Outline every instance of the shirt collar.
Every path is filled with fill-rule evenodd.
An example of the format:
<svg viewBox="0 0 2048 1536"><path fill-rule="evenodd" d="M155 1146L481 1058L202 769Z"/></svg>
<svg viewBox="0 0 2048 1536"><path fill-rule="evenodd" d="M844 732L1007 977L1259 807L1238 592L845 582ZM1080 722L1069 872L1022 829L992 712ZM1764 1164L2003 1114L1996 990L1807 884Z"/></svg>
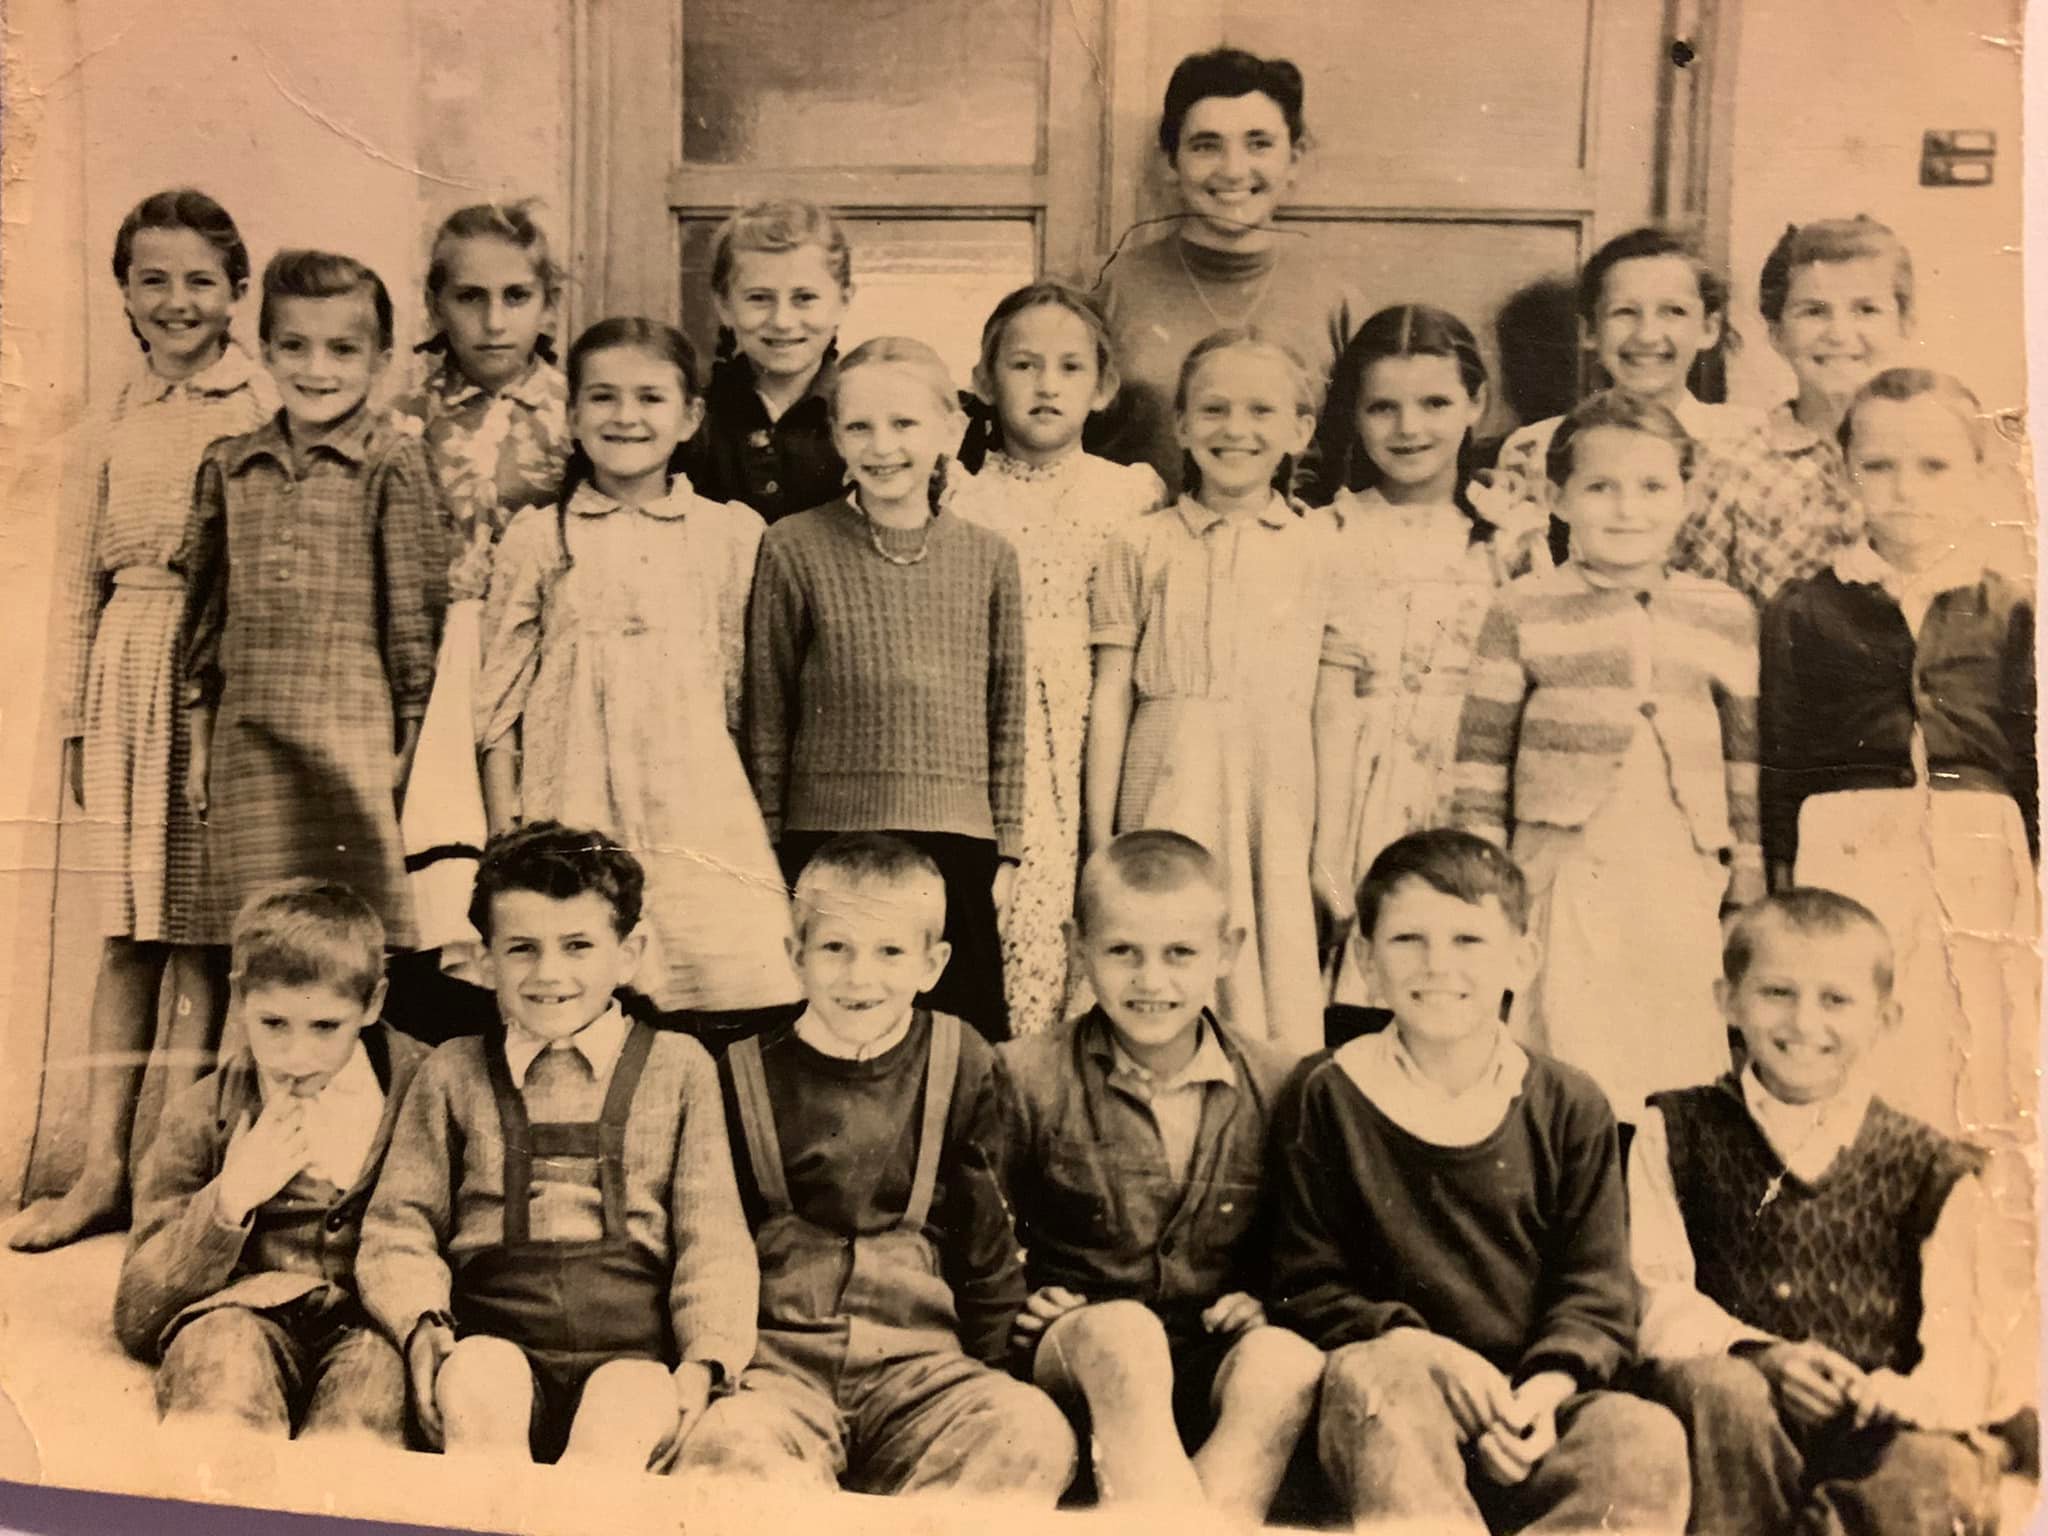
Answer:
<svg viewBox="0 0 2048 1536"><path fill-rule="evenodd" d="M575 1051L583 1056L595 1079L602 1081L606 1078L622 1050L630 1023L615 998L604 1013L565 1040L551 1040L534 1033L515 1022L508 1024L504 1046L508 1065L515 1086L523 1088L532 1064L545 1050L558 1045Z"/></svg>
<svg viewBox="0 0 2048 1536"><path fill-rule="evenodd" d="M1176 505L1177 512L1192 535L1201 537L1226 520L1225 515L1204 505L1192 493L1184 493ZM1280 529L1300 521L1286 499L1276 489L1257 515L1258 521L1266 527Z"/></svg>
<svg viewBox="0 0 2048 1536"><path fill-rule="evenodd" d="M238 473L258 458L268 457L290 471L300 462L309 460L317 449L357 466L369 458L373 438L384 416L365 402L345 422L297 440L288 432L286 412L280 409L262 426L239 440L228 467L231 473Z"/></svg>
<svg viewBox="0 0 2048 1536"><path fill-rule="evenodd" d="M1765 425L1765 441L1771 450L1782 455L1791 455L1821 451L1839 451L1835 443L1805 424L1797 415L1795 401L1784 401L1768 412Z"/></svg>
<svg viewBox="0 0 2048 1536"><path fill-rule="evenodd" d="M812 1007L807 1006L794 1025L795 1034L801 1042L822 1054L836 1059L852 1061L869 1061L882 1056L905 1039L915 1020L916 1008L907 1008L901 1021L885 1035L864 1045L855 1045L842 1038L820 1019Z"/></svg>
<svg viewBox="0 0 2048 1536"><path fill-rule="evenodd" d="M662 520L682 520L694 504L694 491L687 477L679 471L673 474L668 492L660 500L629 508ZM626 508L625 504L601 491L593 482L585 481L578 485L569 502L568 511L578 516L601 517Z"/></svg>
<svg viewBox="0 0 2048 1536"><path fill-rule="evenodd" d="M330 1106L372 1097L382 1100L384 1091L370 1060L363 1041L359 1035L347 1060L314 1097L313 1103ZM252 1074L260 1102L266 1092L261 1071Z"/></svg>
<svg viewBox="0 0 2048 1536"><path fill-rule="evenodd" d="M238 343L229 337L220 357L193 375L178 381L165 380L149 369L145 358L139 375L130 386L134 398L155 403L181 393L221 396L251 386L260 373L256 360Z"/></svg>
<svg viewBox="0 0 2048 1536"><path fill-rule="evenodd" d="M1431 1094L1447 1103L1454 1104L1483 1096L1497 1095L1507 1098L1519 1092L1527 1074L1529 1059L1525 1050L1512 1038L1504 1027L1496 1031L1494 1052L1478 1077L1462 1091L1453 1093L1442 1088L1429 1078L1401 1039L1398 1026L1391 1024L1376 1037L1384 1041L1387 1064L1413 1087Z"/></svg>
<svg viewBox="0 0 2048 1536"><path fill-rule="evenodd" d="M536 354L519 377L496 392L496 396L514 401L532 410L541 410L558 400L566 402L566 384L561 371ZM443 352L425 380L425 389L437 398L444 409L452 410L493 394L464 374L450 352Z"/></svg>
<svg viewBox="0 0 2048 1536"><path fill-rule="evenodd" d="M1161 1075L1139 1063L1115 1036L1104 1015L1101 1042L1106 1046L1112 1069L1109 1077L1142 1087L1149 1095L1157 1096L1212 1083L1233 1087L1238 1083L1236 1070L1220 1041L1218 1029L1206 1009L1198 1020L1199 1039L1195 1053L1177 1072Z"/></svg>
<svg viewBox="0 0 2048 1536"><path fill-rule="evenodd" d="M1840 1153L1854 1141L1863 1124L1873 1096L1866 1077L1854 1072L1838 1094L1815 1104L1791 1104L1770 1093L1751 1064L1745 1067L1740 1078L1742 1097L1749 1114L1781 1161L1794 1173L1808 1180L1822 1175Z"/></svg>

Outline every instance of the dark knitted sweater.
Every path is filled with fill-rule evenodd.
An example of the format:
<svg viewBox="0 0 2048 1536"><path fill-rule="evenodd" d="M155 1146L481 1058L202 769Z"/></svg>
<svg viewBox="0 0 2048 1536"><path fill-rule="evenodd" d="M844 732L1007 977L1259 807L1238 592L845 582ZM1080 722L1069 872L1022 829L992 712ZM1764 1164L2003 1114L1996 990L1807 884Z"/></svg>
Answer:
<svg viewBox="0 0 2048 1536"><path fill-rule="evenodd" d="M1921 1253L1957 1180L1976 1170L1975 1152L1874 1098L1854 1141L1813 1185L1788 1172L1749 1113L1733 1075L1708 1086L1653 1095L1650 1102L1665 1117L1671 1170L1695 1263L1697 1290L1742 1322L1792 1341L1819 1340L1866 1370L1885 1368L1904 1373L1918 1365L1922 1314Z"/></svg>
<svg viewBox="0 0 2048 1536"><path fill-rule="evenodd" d="M1523 1088L1492 1135L1469 1147L1438 1147L1405 1131L1371 1103L1329 1053L1310 1058L1277 1101L1271 1134L1272 1250L1266 1297L1270 1316L1326 1349L1375 1338L1397 1327L1427 1328L1463 1343L1517 1381L1551 1368L1566 1371L1586 1388L1602 1386L1633 1351L1636 1322L1634 1287L1628 1263L1621 1165L1615 1119L1598 1087L1582 1072L1532 1052Z"/></svg>

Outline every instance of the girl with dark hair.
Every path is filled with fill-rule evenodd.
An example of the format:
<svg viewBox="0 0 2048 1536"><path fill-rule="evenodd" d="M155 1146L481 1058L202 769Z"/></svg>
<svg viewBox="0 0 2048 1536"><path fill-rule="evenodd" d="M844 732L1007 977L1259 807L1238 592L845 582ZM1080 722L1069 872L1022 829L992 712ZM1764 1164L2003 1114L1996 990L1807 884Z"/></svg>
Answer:
<svg viewBox="0 0 2048 1536"><path fill-rule="evenodd" d="M79 435L83 453L67 468L54 653L65 781L91 847L76 860L95 871L96 920L105 938L88 1027L89 1081L83 1169L68 1194L34 1204L9 1237L15 1249L44 1250L120 1223L126 1217L130 1134L165 979L177 995L168 1013L174 1030L196 1030L177 1059L205 1060L219 1024L220 986L199 946L226 941L199 916L203 831L185 803L191 745L174 700L176 640L192 564L190 502L201 456L211 440L253 429L277 407L269 380L230 335L231 311L247 289L250 257L226 210L200 191L182 189L156 193L129 211L116 236L111 266L143 364Z"/></svg>
<svg viewBox="0 0 2048 1536"><path fill-rule="evenodd" d="M1510 579L1550 565L1543 519L1530 504L1474 484L1473 431L1488 407L1490 383L1475 337L1457 316L1428 306L1404 305L1380 311L1366 322L1338 362L1325 415L1324 465L1338 491L1329 510L1367 658L1356 759L1345 776L1350 784L1347 889L1354 889L1382 848L1406 833L1449 824L1458 719L1480 624L1497 589ZM1334 995L1342 1003L1366 1004L1366 971L1348 947L1339 963Z"/></svg>
<svg viewBox="0 0 2048 1536"><path fill-rule="evenodd" d="M499 547L485 609L476 721L491 830L540 817L602 829L635 854L646 870L646 912L652 935L639 986L663 1009L743 1009L790 1002L799 994L787 957L788 905L772 851L738 754L745 616L763 524L751 509L699 497L681 470L682 446L703 416L693 349L673 326L634 317L602 320L577 338L566 363L572 449L556 505L530 507L514 518Z"/></svg>
<svg viewBox="0 0 2048 1536"><path fill-rule="evenodd" d="M1165 499L1157 476L1148 465L1119 465L1082 451L1083 424L1116 396L1118 376L1101 316L1089 299L1060 283L1039 281L1002 299L985 324L974 386L989 408L995 440L977 474L961 484L954 505L960 516L995 529L1014 544L1021 565L1028 692L1021 864L1003 926L1005 990L1016 1034L1040 1033L1072 1016L1066 923L1072 911L1081 847L1081 776L1090 687L1087 605L1090 574L1110 535Z"/></svg>
<svg viewBox="0 0 2048 1536"><path fill-rule="evenodd" d="M1166 89L1158 142L1182 209L1163 239L1112 254L1097 290L1124 382L1121 407L1107 426L1103 452L1123 462L1149 461L1174 493L1181 489L1182 462L1171 401L1181 363L1194 342L1222 328L1253 328L1294 352L1306 366L1313 407L1319 410L1330 372L1364 309L1351 289L1322 268L1291 232L1275 231L1274 217L1298 173L1307 146L1302 75L1293 63L1226 48L1189 56L1176 67ZM1302 491L1313 501L1325 500L1312 469L1302 474Z"/></svg>
<svg viewBox="0 0 2048 1536"><path fill-rule="evenodd" d="M497 540L518 511L556 501L567 451L566 386L548 334L557 314L563 275L528 203L482 203L457 210L442 223L433 243L425 284L427 308L438 329L418 350L434 359L419 389L393 404L393 423L422 437L439 488L451 551L448 612L403 827L424 964L467 979L480 980L481 940L467 921L469 890L487 829L472 731L481 613ZM402 1010L409 1007L411 961L394 980Z"/></svg>

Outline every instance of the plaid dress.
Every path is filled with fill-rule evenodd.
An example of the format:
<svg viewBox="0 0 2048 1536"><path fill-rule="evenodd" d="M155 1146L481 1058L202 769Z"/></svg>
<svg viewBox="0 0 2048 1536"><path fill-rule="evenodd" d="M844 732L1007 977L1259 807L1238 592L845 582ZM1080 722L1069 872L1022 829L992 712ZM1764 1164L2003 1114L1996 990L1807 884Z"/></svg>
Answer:
<svg viewBox="0 0 2048 1536"><path fill-rule="evenodd" d="M84 435L87 460L66 477L67 506L57 600L56 673L61 734L83 737L85 808L81 862L90 871L101 934L172 943L199 943L221 938L196 923L203 837L186 804L183 786L189 748L175 700L177 634L184 611L192 489L200 460L210 441L255 427L275 404L267 378L243 349L230 343L220 359L186 380L170 383L143 369L123 386L105 417Z"/></svg>
<svg viewBox="0 0 2048 1536"><path fill-rule="evenodd" d="M393 949L414 946L414 924L401 851L394 782L394 720L422 717L434 674L434 615L443 607L447 565L429 469L418 439L396 432L382 415L365 411L304 443L291 442L282 413L254 432L213 446L201 467L194 517L194 595L183 649L187 699L216 706L209 783L209 881L204 908L221 927L254 889L277 878L315 876L347 882L378 910Z"/></svg>

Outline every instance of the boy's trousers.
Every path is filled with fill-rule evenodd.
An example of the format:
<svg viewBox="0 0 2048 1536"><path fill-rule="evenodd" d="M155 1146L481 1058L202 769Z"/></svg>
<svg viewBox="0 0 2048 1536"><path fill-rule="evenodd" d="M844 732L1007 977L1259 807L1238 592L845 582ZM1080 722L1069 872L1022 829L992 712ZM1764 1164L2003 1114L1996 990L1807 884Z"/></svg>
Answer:
<svg viewBox="0 0 2048 1536"><path fill-rule="evenodd" d="M178 1326L166 1345L155 1383L159 1415L198 1414L232 1417L262 1431L289 1436L296 1424L302 1434L343 1431L369 1433L398 1445L402 1442L406 1397L405 1370L397 1349L366 1319L354 1297L328 1285L281 1306L258 1311L232 1304L209 1309Z"/></svg>

